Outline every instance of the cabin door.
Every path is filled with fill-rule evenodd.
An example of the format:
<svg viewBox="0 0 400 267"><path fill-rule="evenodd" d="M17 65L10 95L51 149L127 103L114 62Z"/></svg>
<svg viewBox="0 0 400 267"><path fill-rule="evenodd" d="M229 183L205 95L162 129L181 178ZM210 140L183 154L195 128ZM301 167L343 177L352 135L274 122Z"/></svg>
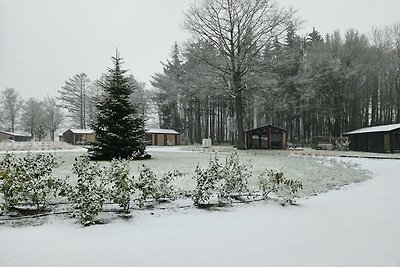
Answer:
<svg viewBox="0 0 400 267"><path fill-rule="evenodd" d="M390 147L390 134L386 133L384 135L384 152L390 153L391 152Z"/></svg>
<svg viewBox="0 0 400 267"><path fill-rule="evenodd" d="M164 146L167 146L168 144L168 139L167 135L164 135Z"/></svg>

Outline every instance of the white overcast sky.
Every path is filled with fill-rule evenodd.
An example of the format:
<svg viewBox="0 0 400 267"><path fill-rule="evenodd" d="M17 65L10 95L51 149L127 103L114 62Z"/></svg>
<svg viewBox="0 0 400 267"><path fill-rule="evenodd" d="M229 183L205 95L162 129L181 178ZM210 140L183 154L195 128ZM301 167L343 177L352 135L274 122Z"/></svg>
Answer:
<svg viewBox="0 0 400 267"><path fill-rule="evenodd" d="M117 46L125 62L124 67L140 81L149 85L151 75L162 70L161 61L165 62L169 57L174 42L182 43L189 35L179 27L183 20L183 13L194 0L0 0L0 90L10 87L15 88L23 98L34 97L41 99L46 95L56 96L58 91L67 79L77 73L84 72L92 79L97 79L111 64L111 59ZM383 0L379 1L361 0L278 0L281 5L295 7L305 22L302 31L309 32L314 26L324 35L338 29L343 33L350 28L354 28L367 35L373 27L400 23L400 0Z"/></svg>

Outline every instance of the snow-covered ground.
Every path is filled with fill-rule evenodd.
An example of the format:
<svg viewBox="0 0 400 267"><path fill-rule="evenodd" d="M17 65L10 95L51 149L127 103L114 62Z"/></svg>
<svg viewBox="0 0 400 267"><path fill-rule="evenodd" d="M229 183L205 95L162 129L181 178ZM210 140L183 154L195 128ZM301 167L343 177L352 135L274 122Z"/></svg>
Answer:
<svg viewBox="0 0 400 267"><path fill-rule="evenodd" d="M297 266L357 266L370 267L375 266L400 267L400 193L400 161L394 160L350 159L373 172L373 179L324 194L299 201L299 206L282 207L272 202L241 205L216 211L200 210L194 208L165 211L146 211L135 215L130 221L114 220L107 224L84 228L70 220L58 220L50 221L40 226L32 226L12 228L8 227L0 227L0 266Z"/></svg>

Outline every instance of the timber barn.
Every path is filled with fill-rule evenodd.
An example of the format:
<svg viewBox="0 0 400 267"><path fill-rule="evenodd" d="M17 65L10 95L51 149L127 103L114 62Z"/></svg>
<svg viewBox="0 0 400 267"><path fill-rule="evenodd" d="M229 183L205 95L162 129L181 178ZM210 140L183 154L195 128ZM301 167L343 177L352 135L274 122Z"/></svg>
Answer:
<svg viewBox="0 0 400 267"><path fill-rule="evenodd" d="M153 129L148 129L146 132L146 141L147 141L149 145L160 146L169 146L180 145L180 133L174 130L170 129L157 129L151 128Z"/></svg>
<svg viewBox="0 0 400 267"><path fill-rule="evenodd" d="M32 137L28 135L14 133L2 131L0 131L0 141L17 141L15 142L31 141L32 139Z"/></svg>
<svg viewBox="0 0 400 267"><path fill-rule="evenodd" d="M287 139L286 130L272 125L268 125L261 127L257 128L246 131L247 149L287 149Z"/></svg>
<svg viewBox="0 0 400 267"><path fill-rule="evenodd" d="M364 128L358 129L344 134L342 135L347 136L350 142L349 147L350 150L355 151L373 152L380 153L400 153L400 124L391 124L389 125L384 125Z"/></svg>
<svg viewBox="0 0 400 267"><path fill-rule="evenodd" d="M86 129L68 129L68 130L64 132L62 136L60 141L64 141L71 144L76 145L82 145L86 144L90 142L94 142L95 140L95 135L93 131L94 130Z"/></svg>

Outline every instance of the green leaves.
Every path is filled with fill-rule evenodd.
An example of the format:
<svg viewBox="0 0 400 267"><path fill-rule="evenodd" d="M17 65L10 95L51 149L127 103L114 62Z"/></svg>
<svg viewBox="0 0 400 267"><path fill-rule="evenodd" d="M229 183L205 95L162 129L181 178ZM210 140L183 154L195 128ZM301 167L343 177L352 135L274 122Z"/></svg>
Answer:
<svg viewBox="0 0 400 267"><path fill-rule="evenodd" d="M282 199L286 203L292 204L295 202L296 194L299 190L303 188L302 182L295 180L287 179L281 170L277 171L271 170L266 170L263 174L259 176L259 187L262 193L264 198L268 198L270 193L274 193L278 197Z"/></svg>
<svg viewBox="0 0 400 267"><path fill-rule="evenodd" d="M108 183L111 183L111 188L108 192L109 194L109 198L115 203L119 205L123 209L124 213L130 213L130 208L131 196L135 191L135 185L132 177L129 176L129 162L126 160L121 160L113 159L109 168L107 171L107 177Z"/></svg>
<svg viewBox="0 0 400 267"><path fill-rule="evenodd" d="M57 157L52 154L46 154L42 153L34 155L29 153L24 157L18 157L13 154L7 154L0 163L0 193L2 193L5 202L2 206L2 209L10 209L19 205L28 204L33 205L37 211L44 208L48 199L51 194L55 195L58 189L60 184L56 178L52 176L53 168L58 166Z"/></svg>
<svg viewBox="0 0 400 267"><path fill-rule="evenodd" d="M237 153L233 153L226 158L225 165L221 164L217 156L215 155L214 159L210 158L209 167L203 170L198 165L195 171L195 178L197 183L195 192L192 197L196 205L203 204L210 201L210 199L215 191L217 195L219 203L226 201L231 202L234 194L246 192L248 191L247 186L250 175L249 166L241 164Z"/></svg>
<svg viewBox="0 0 400 267"><path fill-rule="evenodd" d="M185 175L177 170L167 172L163 175L161 179L157 179L156 175L150 168L145 165L142 165L139 174L138 178L135 183L135 187L137 190L139 204L140 208L144 206L144 202L149 199L153 199L159 202L161 201L165 201L166 199L173 200L176 198L177 190L170 183L179 177Z"/></svg>
<svg viewBox="0 0 400 267"><path fill-rule="evenodd" d="M95 218L102 209L106 199L105 178L106 172L104 168L100 167L98 163L91 162L89 157L85 156L84 157L76 158L73 167L73 173L77 175L78 178L76 186L67 185L67 197L69 201L71 201L75 209L73 216L78 218L83 225L95 224Z"/></svg>

